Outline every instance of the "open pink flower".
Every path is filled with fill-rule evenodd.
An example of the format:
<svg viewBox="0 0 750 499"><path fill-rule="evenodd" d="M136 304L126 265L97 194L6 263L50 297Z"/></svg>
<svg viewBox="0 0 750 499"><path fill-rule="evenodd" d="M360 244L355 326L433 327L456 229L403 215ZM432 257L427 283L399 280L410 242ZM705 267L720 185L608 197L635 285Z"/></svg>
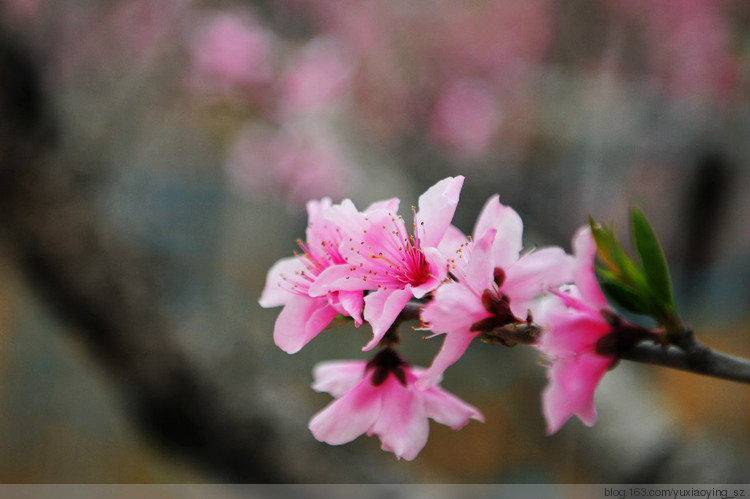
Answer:
<svg viewBox="0 0 750 499"><path fill-rule="evenodd" d="M348 234L339 250L346 263L329 267L323 271L310 289L311 296L320 296L333 291L371 291L365 298L364 319L372 325L373 338L362 350L369 350L376 346L411 298L421 298L438 287L447 276L447 261L438 249L455 211L464 177L447 177L433 186L419 198L419 210L414 213L413 235L408 231L404 220L388 207L370 210L365 213L353 213L345 210L344 203L337 209L331 211L331 220Z"/></svg>
<svg viewBox="0 0 750 499"><path fill-rule="evenodd" d="M600 380L613 363L615 357L599 355L596 351L596 342L612 330L600 311L610 309L597 281L594 268L596 245L590 229L585 226L577 232L573 242L576 259L575 276L575 286L566 292L556 292L556 296L551 296L541 311L538 320L546 330L541 339L538 346L551 364L549 370L550 381L544 391L542 399L548 434L556 433L572 415L577 415L582 422L588 426L593 425L598 417L594 403L594 392Z"/></svg>
<svg viewBox="0 0 750 499"><path fill-rule="evenodd" d="M383 450L392 452L399 458L413 460L426 444L429 432L429 418L457 430L463 427L472 419L483 421L483 415L475 408L435 385L423 390L416 388L416 383L423 370L409 367L392 349L383 349L370 362L360 361L344 361L320 363L315 367L313 388L317 391L328 392L336 399L311 419L309 427L316 439L331 445L338 445L350 442L363 434L376 435L380 438Z"/></svg>
<svg viewBox="0 0 750 499"><path fill-rule="evenodd" d="M423 309L421 317L435 333L446 333L443 346L420 383L424 385L435 382L444 371L462 356L473 339L481 334L511 324L525 322L539 297L548 287L570 282L573 278L573 258L558 247L548 247L521 255L523 226L520 217L512 208L500 204L498 196L494 196L486 204L475 226L473 243L453 228L439 248L448 255L452 273L458 280L443 285L435 292L434 297Z"/></svg>
<svg viewBox="0 0 750 499"><path fill-rule="evenodd" d="M325 198L320 201L307 202L309 221L306 233L306 242L298 241L303 254L278 260L268 272L266 284L260 299L261 307L285 306L276 321L274 329L274 340L277 346L288 353L295 353L321 332L337 314L342 314L353 318L355 325L359 326L362 322L363 292L359 290L337 290L314 296L310 296L310 287L324 270L334 265L346 262L338 250L343 238L341 229L326 219L326 213L332 209L331 199ZM372 205L374 209L396 206L397 200L393 199ZM356 209L346 205L339 210L353 210L356 214Z"/></svg>

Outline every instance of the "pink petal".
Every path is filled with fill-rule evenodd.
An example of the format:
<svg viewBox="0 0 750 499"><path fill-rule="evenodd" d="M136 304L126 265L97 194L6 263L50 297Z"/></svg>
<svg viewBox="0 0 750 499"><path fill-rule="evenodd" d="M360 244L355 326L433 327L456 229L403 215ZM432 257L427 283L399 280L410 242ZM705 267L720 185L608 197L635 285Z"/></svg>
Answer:
<svg viewBox="0 0 750 499"><path fill-rule="evenodd" d="M418 225L417 229L421 247L437 247L451 222L455 212L464 178L462 175L441 180L421 195L418 202L419 210L417 217Z"/></svg>
<svg viewBox="0 0 750 499"><path fill-rule="evenodd" d="M463 269L468 260L464 254L464 249L469 243L469 238L455 226L450 225L438 246L438 249L448 262L451 268Z"/></svg>
<svg viewBox="0 0 750 499"><path fill-rule="evenodd" d="M392 376L381 386L382 394L382 404L379 417L367 433L378 435L381 441L382 449L394 453L397 457L412 461L425 445L427 441L429 432L429 424L425 412L421 394L403 386Z"/></svg>
<svg viewBox="0 0 750 499"><path fill-rule="evenodd" d="M550 371L550 381L545 390L542 398L544 415L547 422L547 433L552 434L558 431L567 420L575 413L586 426L592 426L598 417L594 403L594 392L601 379L611 364L612 359L594 354L589 354L560 360L553 365Z"/></svg>
<svg viewBox="0 0 750 499"><path fill-rule="evenodd" d="M362 317L363 303L363 295L362 291L338 291L338 300L347 315L353 318L356 327L362 326L363 321Z"/></svg>
<svg viewBox="0 0 750 499"><path fill-rule="evenodd" d="M572 282L573 278L573 268L575 264L574 258L559 247L547 247L524 255L517 261L506 269L506 279L501 290L511 298L511 307L514 314L521 318L525 317L527 309L531 300L541 295L549 288Z"/></svg>
<svg viewBox="0 0 750 499"><path fill-rule="evenodd" d="M612 329L597 312L592 310L586 312L573 310L553 310L546 314L541 323L546 330L540 340L540 348L545 354L554 358L575 355L584 351L591 351L599 339Z"/></svg>
<svg viewBox="0 0 750 499"><path fill-rule="evenodd" d="M363 211L367 213L378 210L384 210L393 213L397 213L399 208L400 200L397 198L392 198L387 200L374 202Z"/></svg>
<svg viewBox="0 0 750 499"><path fill-rule="evenodd" d="M482 237L473 244L468 264L466 268L464 276L466 284L479 296L487 289L491 289L493 286L495 262L492 253L492 248L496 233L496 229L489 229Z"/></svg>
<svg viewBox="0 0 750 499"><path fill-rule="evenodd" d="M462 428L472 419L484 422L484 417L478 409L464 402L457 397L438 387L434 386L426 389L421 393L424 401L426 415L437 422L448 426L455 430Z"/></svg>
<svg viewBox="0 0 750 499"><path fill-rule="evenodd" d="M472 324L491 315L484 308L481 302L481 297L461 282L450 282L437 289L432 300L424 306L421 315L422 320L430 324L431 330L437 333L468 331Z"/></svg>
<svg viewBox="0 0 750 499"><path fill-rule="evenodd" d="M313 435L317 440L333 445L339 445L352 441L369 430L377 420L381 410L381 394L379 388L373 387L368 377L361 380L359 384L346 394L335 400L311 419L308 426Z"/></svg>
<svg viewBox="0 0 750 499"><path fill-rule="evenodd" d="M575 282L583 298L594 308L606 308L608 303L600 287L595 274L594 262L597 249L590 227L584 226L579 229L574 236L573 245L574 251L576 258L576 266L574 270L574 276Z"/></svg>
<svg viewBox="0 0 750 499"><path fill-rule="evenodd" d="M472 340L476 337L478 333L473 333L467 330L447 333L440 351L434 359L431 366L422 374L416 384L419 389L425 389L436 384L446 369L453 364L464 354Z"/></svg>
<svg viewBox="0 0 750 499"><path fill-rule="evenodd" d="M354 388L364 378L366 366L366 361L329 361L317 363L313 369L313 377L314 381L312 387L316 392L326 392L330 394L335 398L339 398Z"/></svg>
<svg viewBox="0 0 750 499"><path fill-rule="evenodd" d="M291 300L286 304L277 318L274 329L274 341L277 346L287 353L292 354L297 352L323 330L337 314L336 310L328 304L327 298L311 298L303 296L293 296Z"/></svg>
<svg viewBox="0 0 750 499"><path fill-rule="evenodd" d="M373 339L361 350L366 351L371 349L378 345L378 344L404 307L413 296L410 285L407 285L405 289L382 289L367 295L364 300L365 304L364 318L371 326L373 330Z"/></svg>
<svg viewBox="0 0 750 499"><path fill-rule="evenodd" d="M523 223L517 212L510 207L500 204L499 196L495 195L487 201L478 219L474 229L474 239L479 239L490 229L496 229L497 233L494 243L494 253L495 265L502 268L507 268L518 259L519 254L523 247L522 237L523 231Z"/></svg>
<svg viewBox="0 0 750 499"><path fill-rule="evenodd" d="M340 291L358 291L376 289L377 285L362 279L360 274L353 272L350 264L343 264L341 265L334 265L325 269L315 280L309 287L309 294L314 297L326 295L329 292Z"/></svg>
<svg viewBox="0 0 750 499"><path fill-rule="evenodd" d="M267 274L266 283L261 295L259 302L262 307L269 308L284 305L295 295L291 290L292 285L285 281L285 277L293 277L298 272L305 270L305 264L296 257L289 257L278 260L269 270Z"/></svg>

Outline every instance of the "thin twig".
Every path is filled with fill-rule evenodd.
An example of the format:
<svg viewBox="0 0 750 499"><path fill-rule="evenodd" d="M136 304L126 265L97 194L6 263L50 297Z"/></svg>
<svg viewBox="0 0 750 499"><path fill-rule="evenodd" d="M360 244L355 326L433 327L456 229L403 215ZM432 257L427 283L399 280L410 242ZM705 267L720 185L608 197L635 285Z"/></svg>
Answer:
<svg viewBox="0 0 750 499"><path fill-rule="evenodd" d="M643 342L620 352L619 357L626 360L678 369L690 372L739 382L750 383L750 360L733 356L699 345L691 351L686 351L674 346L666 347L649 342Z"/></svg>

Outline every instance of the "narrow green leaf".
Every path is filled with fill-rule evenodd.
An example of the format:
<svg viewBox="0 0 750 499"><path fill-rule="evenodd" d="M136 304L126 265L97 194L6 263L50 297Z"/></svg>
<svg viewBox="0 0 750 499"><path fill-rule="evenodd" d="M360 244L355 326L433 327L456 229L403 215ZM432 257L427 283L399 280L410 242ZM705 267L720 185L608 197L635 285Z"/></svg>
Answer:
<svg viewBox="0 0 750 499"><path fill-rule="evenodd" d="M670 274L662 248L651 226L642 211L634 206L631 213L632 232L635 245L645 276L646 281L654 298L664 306L671 310L675 310L674 297Z"/></svg>
<svg viewBox="0 0 750 499"><path fill-rule="evenodd" d="M629 312L641 315L650 315L652 308L651 304L640 294L628 286L617 280L603 279L600 283L601 288L613 304Z"/></svg>

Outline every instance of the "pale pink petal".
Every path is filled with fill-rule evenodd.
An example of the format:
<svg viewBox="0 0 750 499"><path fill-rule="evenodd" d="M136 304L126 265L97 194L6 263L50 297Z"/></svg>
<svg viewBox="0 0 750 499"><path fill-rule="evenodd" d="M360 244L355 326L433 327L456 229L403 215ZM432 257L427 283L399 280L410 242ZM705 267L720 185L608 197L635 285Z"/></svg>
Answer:
<svg viewBox="0 0 750 499"><path fill-rule="evenodd" d="M510 297L512 312L519 317L525 317L526 311L530 305L530 301L541 295L551 287L556 287L573 281L574 258L559 247L546 247L524 255L516 262L506 269L506 278L501 290Z"/></svg>
<svg viewBox="0 0 750 499"><path fill-rule="evenodd" d="M331 394L334 398L338 398L344 395L355 387L363 378L365 374L366 361L335 361L321 362L315 365L313 369L313 377L314 381L312 387L316 392L325 392Z"/></svg>
<svg viewBox="0 0 750 499"><path fill-rule="evenodd" d="M410 285L406 285L406 289L382 289L367 295L364 300L365 304L364 318L371 326L373 330L373 339L361 350L366 351L371 349L378 345L378 344L404 307L413 296Z"/></svg>
<svg viewBox="0 0 750 499"><path fill-rule="evenodd" d="M463 175L444 179L437 183L420 196L418 203L419 209L417 216L419 242L422 247L437 247L450 224L455 212L464 179Z"/></svg>
<svg viewBox="0 0 750 499"><path fill-rule="evenodd" d="M430 324L431 330L437 333L460 331L468 331L472 324L491 315L485 309L481 302L481 297L460 282L450 282L437 289L432 300L424 306L421 315L423 321Z"/></svg>
<svg viewBox="0 0 750 499"><path fill-rule="evenodd" d="M359 384L347 393L334 401L312 418L309 423L309 429L317 440L333 445L338 445L350 442L366 432L373 426L381 411L381 393L379 389L371 384L369 377L361 380Z"/></svg>
<svg viewBox="0 0 750 499"><path fill-rule="evenodd" d="M364 212L367 213L378 210L383 210L388 211L392 213L397 213L399 208L400 200L397 198L392 198L387 200L374 202L365 209Z"/></svg>
<svg viewBox="0 0 750 499"><path fill-rule="evenodd" d="M363 322L362 316L363 304L363 291L340 291L337 293L339 302L347 315L353 318L354 322L357 327L361 326Z"/></svg>
<svg viewBox="0 0 750 499"><path fill-rule="evenodd" d="M473 419L484 423L484 417L478 409L464 402L457 397L438 387L433 386L424 390L422 393L426 415L439 423L450 427L455 430L460 429Z"/></svg>
<svg viewBox="0 0 750 499"><path fill-rule="evenodd" d="M595 423L597 416L596 409L594 405L594 392L601 379L611 364L612 359L594 354L588 354L559 360L550 369L550 381L543 394L543 410L547 424L547 433L552 434L557 432L572 415L577 415L586 426L591 426Z"/></svg>
<svg viewBox="0 0 750 499"><path fill-rule="evenodd" d="M464 233L454 226L450 225L437 248L449 263L451 270L464 268L468 260L468 255L465 248L470 244L469 239Z"/></svg>
<svg viewBox="0 0 750 499"><path fill-rule="evenodd" d="M295 296L286 304L277 318L274 329L274 343L285 352L292 354L297 352L329 325L338 312L330 306L326 298L311 298L304 296Z"/></svg>
<svg viewBox="0 0 750 499"><path fill-rule="evenodd" d="M519 254L523 247L522 237L523 233L523 223L517 212L511 208L500 203L499 196L495 195L487 201L478 219L474 229L474 238L479 239L490 229L497 229L493 248L495 261L495 265L504 269L508 267L518 259Z"/></svg>
<svg viewBox="0 0 750 499"><path fill-rule="evenodd" d="M379 436L383 450L392 452L398 457L407 460L413 460L425 445L429 434L429 423L424 410L424 404L420 393L401 385L394 376L390 376L380 388L382 392L382 404L380 414L374 425L367 433Z"/></svg>
<svg viewBox="0 0 750 499"><path fill-rule="evenodd" d="M585 301L595 308L606 308L608 303L601 289L596 277L594 263L597 247L590 228L587 225L579 229L574 236L573 245L574 251L576 258L576 266L574 270L574 276L575 282L581 294Z"/></svg>
<svg viewBox="0 0 750 499"><path fill-rule="evenodd" d="M480 239L475 242L471 249L471 253L464 277L466 284L480 297L484 290L493 288L493 284L495 263L492 253L493 242L496 236L496 229L489 229Z"/></svg>
<svg viewBox="0 0 750 499"><path fill-rule="evenodd" d="M269 270L267 274L266 283L261 295L259 302L262 307L269 308L284 305L295 295L291 290L292 284L286 281L287 278L294 277L297 272L305 271L305 265L298 257L289 257L278 260Z"/></svg>
<svg viewBox="0 0 750 499"><path fill-rule="evenodd" d="M467 329L463 331L451 332L446 334L442 347L434 359L431 365L422 375L416 383L418 388L425 389L436 384L446 369L456 362L465 352L471 342L479 333L472 333Z"/></svg>
<svg viewBox="0 0 750 499"><path fill-rule="evenodd" d="M364 280L355 273L351 271L351 266L347 264L342 265L336 265L326 268L315 280L310 286L309 291L309 295L314 297L319 296L323 296L329 292L338 291L359 291L363 290L376 289L377 285Z"/></svg>

